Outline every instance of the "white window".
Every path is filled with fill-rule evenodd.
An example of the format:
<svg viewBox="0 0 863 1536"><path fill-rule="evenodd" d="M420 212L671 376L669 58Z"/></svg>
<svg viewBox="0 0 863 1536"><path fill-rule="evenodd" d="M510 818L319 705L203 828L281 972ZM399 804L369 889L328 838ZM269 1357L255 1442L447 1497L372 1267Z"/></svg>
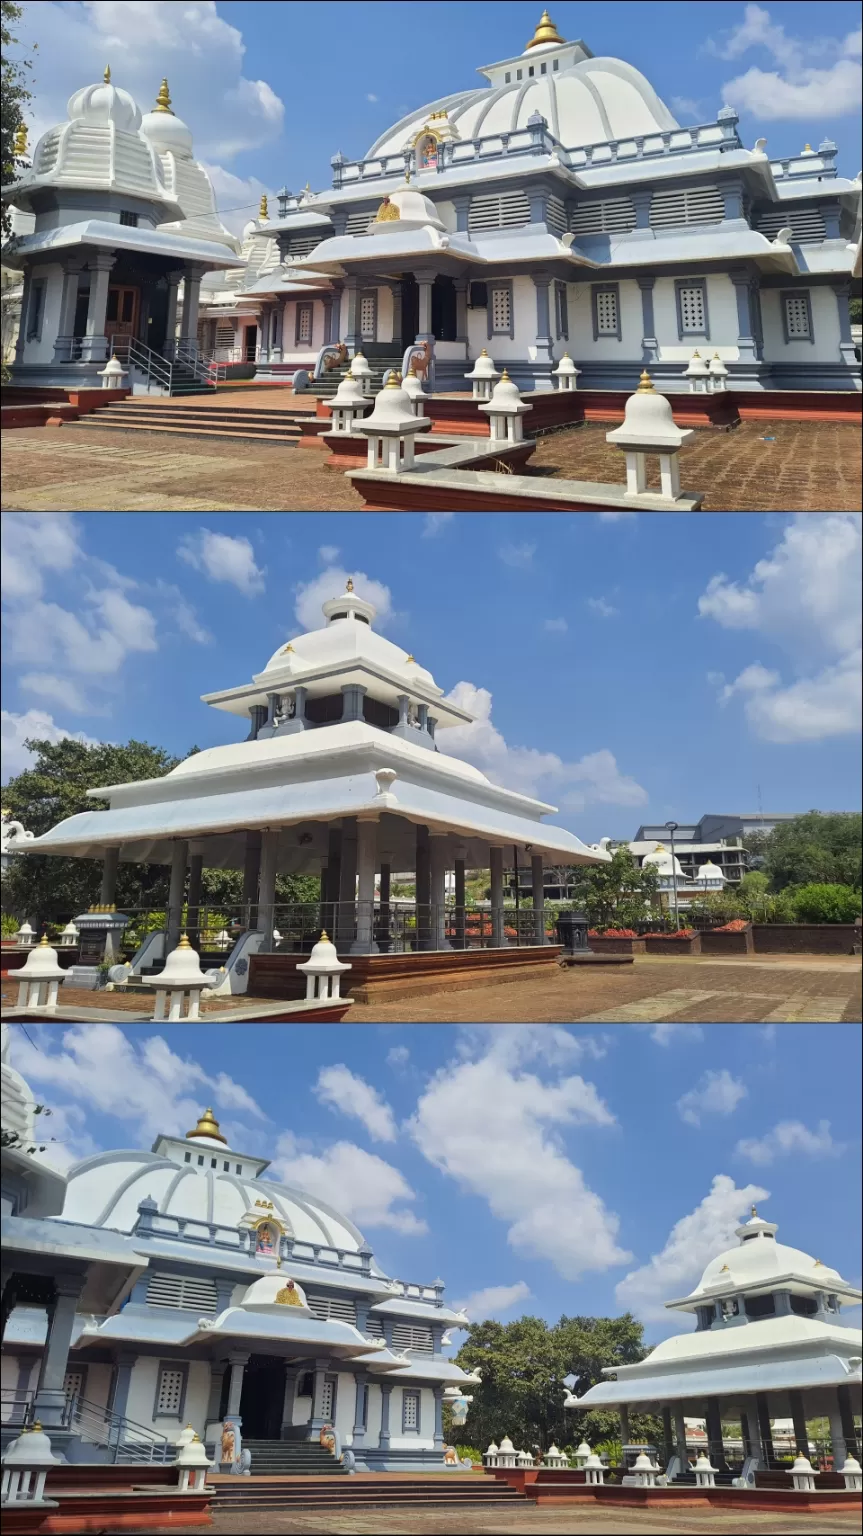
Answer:
<svg viewBox="0 0 863 1536"><path fill-rule="evenodd" d="M597 292L596 297L596 327L598 335L612 335L616 337L619 331L618 296L615 290Z"/></svg>
<svg viewBox="0 0 863 1536"><path fill-rule="evenodd" d="M784 296L786 331L789 340L800 339L810 339L811 333L810 311L807 297L802 294L789 294Z"/></svg>
<svg viewBox="0 0 863 1536"><path fill-rule="evenodd" d="M157 1273L150 1276L145 1299L148 1306L180 1309L215 1315L217 1298L215 1282L209 1279Z"/></svg>
<svg viewBox="0 0 863 1536"><path fill-rule="evenodd" d="M298 306L297 329L297 341L301 343L310 344L312 337L312 305L303 304Z"/></svg>
<svg viewBox="0 0 863 1536"><path fill-rule="evenodd" d="M331 1419L333 1411L334 1401L334 1383L330 1380L325 1380L323 1387L322 1398L322 1414L325 1419Z"/></svg>
<svg viewBox="0 0 863 1536"><path fill-rule="evenodd" d="M418 1431L419 1425L419 1393L412 1391L404 1391L403 1396L403 1431Z"/></svg>
<svg viewBox="0 0 863 1536"><path fill-rule="evenodd" d="M64 1392L67 1402L74 1398L78 1398L83 1394L84 1380L84 1371L72 1369L67 1371L64 1378Z"/></svg>
<svg viewBox="0 0 863 1536"><path fill-rule="evenodd" d="M360 328L363 339L375 340L375 316L376 304L374 294L362 295L360 306Z"/></svg>
<svg viewBox="0 0 863 1536"><path fill-rule="evenodd" d="M683 334L697 334L702 335L706 334L705 298L703 285L698 284L690 286L681 286L679 290L681 325Z"/></svg>
<svg viewBox="0 0 863 1536"><path fill-rule="evenodd" d="M509 287L494 287L492 291L492 329L495 334L504 333L509 335L511 328L512 293Z"/></svg>
<svg viewBox="0 0 863 1536"><path fill-rule="evenodd" d="M181 1411L185 1371L182 1367L163 1367L160 1371L157 1389L155 1415L175 1416L179 1417Z"/></svg>

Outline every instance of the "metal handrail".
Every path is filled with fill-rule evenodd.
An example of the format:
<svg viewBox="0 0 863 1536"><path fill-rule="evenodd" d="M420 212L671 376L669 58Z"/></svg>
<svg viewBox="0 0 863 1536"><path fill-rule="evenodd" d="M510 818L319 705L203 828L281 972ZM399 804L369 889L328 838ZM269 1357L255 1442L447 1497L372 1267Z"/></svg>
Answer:
<svg viewBox="0 0 863 1536"><path fill-rule="evenodd" d="M115 1463L122 1461L163 1463L173 1459L174 1448L164 1435L77 1395L69 1399L69 1425L85 1434L91 1443L98 1444L109 1450Z"/></svg>
<svg viewBox="0 0 863 1536"><path fill-rule="evenodd" d="M170 394L172 390L172 364L164 357L135 338L113 335L109 341L109 350L120 362L133 366L144 373L148 382L155 381Z"/></svg>

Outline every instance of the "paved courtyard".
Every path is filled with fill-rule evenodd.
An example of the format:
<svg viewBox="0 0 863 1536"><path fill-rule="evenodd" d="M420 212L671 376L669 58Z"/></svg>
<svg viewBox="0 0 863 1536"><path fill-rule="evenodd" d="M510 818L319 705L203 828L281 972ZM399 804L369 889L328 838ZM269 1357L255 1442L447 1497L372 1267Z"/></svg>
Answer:
<svg viewBox="0 0 863 1536"><path fill-rule="evenodd" d="M33 428L7 432L4 442L2 506L7 510L192 511L361 510L363 503L341 471L326 467L321 449L140 434L70 425L62 428ZM703 429L680 456L683 491L705 493L704 510L752 511L859 510L861 439L856 426L839 423L747 423L730 433ZM620 484L623 478L622 454L605 442L606 425L593 425L555 433L542 440L531 464L544 475ZM251 394L234 397L234 404L259 404ZM289 395L281 405L293 409Z"/></svg>

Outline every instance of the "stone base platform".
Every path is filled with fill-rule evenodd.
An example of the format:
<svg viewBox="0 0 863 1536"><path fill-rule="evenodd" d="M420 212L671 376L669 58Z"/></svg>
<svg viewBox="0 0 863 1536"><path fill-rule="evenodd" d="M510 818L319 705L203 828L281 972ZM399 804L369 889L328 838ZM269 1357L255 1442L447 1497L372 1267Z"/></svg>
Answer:
<svg viewBox="0 0 863 1536"><path fill-rule="evenodd" d="M534 978L540 987L544 977L554 973L563 947L549 944L535 947L522 946L364 955L340 954L340 959L350 961L352 971L343 973L342 988L355 1003L392 1001L455 989L460 991L485 985L492 979L498 984L503 978ZM251 956L249 990L257 997L295 998L303 993L305 981L296 969L298 955L274 952Z"/></svg>

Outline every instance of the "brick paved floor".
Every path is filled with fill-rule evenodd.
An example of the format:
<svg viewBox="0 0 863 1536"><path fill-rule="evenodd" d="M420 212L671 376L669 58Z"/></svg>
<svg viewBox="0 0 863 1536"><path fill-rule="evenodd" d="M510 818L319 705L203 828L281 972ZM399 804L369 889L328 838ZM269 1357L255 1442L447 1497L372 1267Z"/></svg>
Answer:
<svg viewBox="0 0 863 1536"><path fill-rule="evenodd" d="M7 510L137 510L186 511L361 510L363 503L342 472L327 467L320 449L237 442L171 438L69 426L9 431L4 440L2 506ZM683 489L705 493L705 510L855 510L860 508L860 435L852 424L796 423L744 423L732 433L704 429L680 456ZM606 425L566 430L543 439L531 463L544 475L620 484L623 477L622 454L605 443ZM240 404L257 404L251 393L240 398Z"/></svg>

